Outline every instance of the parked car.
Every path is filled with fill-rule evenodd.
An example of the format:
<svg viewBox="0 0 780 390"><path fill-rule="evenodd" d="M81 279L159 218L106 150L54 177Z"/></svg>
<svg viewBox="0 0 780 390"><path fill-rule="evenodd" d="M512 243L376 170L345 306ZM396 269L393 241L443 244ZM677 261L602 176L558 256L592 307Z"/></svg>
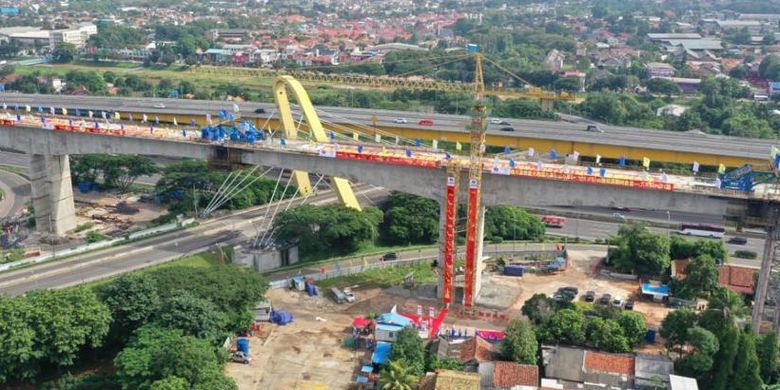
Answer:
<svg viewBox="0 0 780 390"><path fill-rule="evenodd" d="M634 299L632 298L627 298L624 305L624 309L629 310L633 310L634 306Z"/></svg>
<svg viewBox="0 0 780 390"><path fill-rule="evenodd" d="M498 130L502 131L509 132L513 132L516 130L512 127L503 127Z"/></svg>
<svg viewBox="0 0 780 390"><path fill-rule="evenodd" d="M382 261L393 261L398 259L398 254L395 252L389 252L391 253L387 253L382 256Z"/></svg>
<svg viewBox="0 0 780 390"><path fill-rule="evenodd" d="M428 126L432 126L434 125L434 121L431 119L421 119L418 123L419 125Z"/></svg>
<svg viewBox="0 0 780 390"><path fill-rule="evenodd" d="M157 103L152 106L155 108L162 109L166 108L165 104L161 103Z"/></svg>
<svg viewBox="0 0 780 390"><path fill-rule="evenodd" d="M747 239L746 237L737 236L730 238L728 241L728 243L738 245L746 245L747 243Z"/></svg>
<svg viewBox="0 0 780 390"><path fill-rule="evenodd" d="M569 286L565 287L562 287L558 289L558 291L567 293L571 295L576 296L577 295L579 291L577 287Z"/></svg>
<svg viewBox="0 0 780 390"><path fill-rule="evenodd" d="M611 304L615 307L618 308L622 308L624 303L621 297L616 297L618 296L614 297Z"/></svg>
<svg viewBox="0 0 780 390"><path fill-rule="evenodd" d="M607 293L602 295L598 302L601 304L608 305L612 300L612 295Z"/></svg>
<svg viewBox="0 0 780 390"><path fill-rule="evenodd" d="M266 113L266 110L263 108L258 108L254 110L254 114L255 113L261 114Z"/></svg>
<svg viewBox="0 0 780 390"><path fill-rule="evenodd" d="M611 215L616 219L621 221L625 221L626 219L626 218L623 214L616 212Z"/></svg>
<svg viewBox="0 0 780 390"><path fill-rule="evenodd" d="M587 302L592 302L594 301L596 297L596 293L593 291L587 291L584 296L584 300Z"/></svg>
<svg viewBox="0 0 780 390"><path fill-rule="evenodd" d="M591 132L603 133L604 132L598 125L592 124L594 125L589 125L587 126L586 131Z"/></svg>
<svg viewBox="0 0 780 390"><path fill-rule="evenodd" d="M406 118L395 118L393 121L394 123L399 124L406 124L408 122Z"/></svg>
<svg viewBox="0 0 780 390"><path fill-rule="evenodd" d="M510 123L509 122L505 120L502 120L497 124L502 125L510 125Z"/></svg>
<svg viewBox="0 0 780 390"><path fill-rule="evenodd" d="M344 288L342 291L344 294L346 298L347 302L349 302L351 303L356 301L356 297L354 293L351 289L352 288Z"/></svg>
<svg viewBox="0 0 780 390"><path fill-rule="evenodd" d="M331 292L333 296L334 301L339 304L341 304L348 301L348 299L346 295L339 289L335 287L331 287Z"/></svg>
<svg viewBox="0 0 780 390"><path fill-rule="evenodd" d="M502 121L500 119L496 118L491 118L490 120L490 124L497 124L495 125L501 124Z"/></svg>

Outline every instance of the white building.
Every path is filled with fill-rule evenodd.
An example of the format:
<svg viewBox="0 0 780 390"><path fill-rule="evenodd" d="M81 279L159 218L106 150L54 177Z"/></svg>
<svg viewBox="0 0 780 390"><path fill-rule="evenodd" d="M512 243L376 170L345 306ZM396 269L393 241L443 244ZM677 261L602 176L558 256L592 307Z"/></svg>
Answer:
<svg viewBox="0 0 780 390"><path fill-rule="evenodd" d="M97 26L92 23L80 23L68 29L56 30L51 31L50 38L50 45L53 50L63 43L68 43L73 45L78 49L85 47L90 36L97 34Z"/></svg>

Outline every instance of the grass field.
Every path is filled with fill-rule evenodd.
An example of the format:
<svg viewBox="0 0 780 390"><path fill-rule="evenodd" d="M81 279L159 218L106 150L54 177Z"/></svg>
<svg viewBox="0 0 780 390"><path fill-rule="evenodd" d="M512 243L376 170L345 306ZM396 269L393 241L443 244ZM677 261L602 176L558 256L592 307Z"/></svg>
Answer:
<svg viewBox="0 0 780 390"><path fill-rule="evenodd" d="M419 284L426 283L431 283L435 281L435 274L429 262L422 262L414 265L406 265L377 269L373 269L362 273L322 280L318 281L317 285L321 290L325 291L331 287L345 287L355 285L359 285L362 287L377 287L386 288L400 285L404 282L404 277L411 272L414 272L415 283Z"/></svg>

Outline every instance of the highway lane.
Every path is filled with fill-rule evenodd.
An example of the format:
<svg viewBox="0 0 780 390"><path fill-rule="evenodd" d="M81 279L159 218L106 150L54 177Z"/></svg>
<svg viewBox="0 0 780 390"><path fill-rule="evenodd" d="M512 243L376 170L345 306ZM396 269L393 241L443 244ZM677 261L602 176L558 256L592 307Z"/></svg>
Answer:
<svg viewBox="0 0 780 390"><path fill-rule="evenodd" d="M650 148L669 151L698 153L756 159L768 159L771 143L761 140L713 135L701 135L679 132L611 126L602 126L604 133L586 132L584 124L559 121L542 121L507 118L515 132L502 132L498 129L505 125L491 125L488 132L511 137L521 137L563 140L567 141L639 148ZM181 125L189 122L189 116L201 116L208 112L215 116L219 110L233 111L233 103L225 101L209 101L151 98L127 98L0 93L0 100L12 109L17 103L23 107L28 104L37 112L37 105L63 107L73 110L80 108L85 114L87 109L95 111L117 111L124 113L137 113L137 120L143 112L151 116L170 113L182 116ZM416 123L424 118L432 119L436 124L429 129L450 132L463 132L469 117L463 116L401 111L318 106L318 112L323 120L371 126L374 114L381 125L403 128L427 128ZM242 115L249 118L268 118L275 110L274 105L269 103L239 103ZM392 121L397 118L407 118L408 124L397 124ZM254 113L258 109L263 109L268 113Z"/></svg>
<svg viewBox="0 0 780 390"><path fill-rule="evenodd" d="M264 218L267 205L220 219L205 222L197 227L167 234L157 237L61 260L0 274L0 294L17 295L36 289L51 288L59 288L108 277L140 268L172 260L186 255L203 251L213 248L215 244L235 244L251 239L265 228L267 222ZM381 189L359 186L356 190L362 203L375 203L385 196L386 192ZM331 191L308 198L307 204L325 204L337 202L337 196ZM290 201L286 200L283 205Z"/></svg>
<svg viewBox="0 0 780 390"><path fill-rule="evenodd" d="M15 215L25 207L27 202L29 202L31 193L30 183L25 179L15 174L6 171L0 170L0 188L5 194L5 198L0 203L0 219L9 216Z"/></svg>

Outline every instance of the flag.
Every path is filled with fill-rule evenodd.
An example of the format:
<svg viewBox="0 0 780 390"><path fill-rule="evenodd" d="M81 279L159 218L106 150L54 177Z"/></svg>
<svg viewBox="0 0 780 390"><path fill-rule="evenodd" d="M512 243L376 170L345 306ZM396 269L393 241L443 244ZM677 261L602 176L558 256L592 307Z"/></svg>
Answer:
<svg viewBox="0 0 780 390"><path fill-rule="evenodd" d="M75 116L80 116L82 115L80 109L76 109L75 114L77 115Z"/></svg>
<svg viewBox="0 0 780 390"><path fill-rule="evenodd" d="M406 157L411 158L412 156L412 152L411 150L407 148L405 151Z"/></svg>
<svg viewBox="0 0 780 390"><path fill-rule="evenodd" d="M415 141L415 145L416 147L420 147L422 146L421 141L421 139L420 138L416 138Z"/></svg>
<svg viewBox="0 0 780 390"><path fill-rule="evenodd" d="M160 121L158 116L155 116L155 124L158 125L160 124Z"/></svg>
<svg viewBox="0 0 780 390"><path fill-rule="evenodd" d="M233 106L233 110L236 114L237 113L240 111L240 108L238 104L234 103Z"/></svg>
<svg viewBox="0 0 780 390"><path fill-rule="evenodd" d="M43 109L41 105L38 105L37 110L38 113L42 113L43 111Z"/></svg>
<svg viewBox="0 0 780 390"><path fill-rule="evenodd" d="M352 136L353 140L358 141L359 141L359 134L357 132L353 132Z"/></svg>
<svg viewBox="0 0 780 390"><path fill-rule="evenodd" d="M625 156L621 156L619 159L619 165L622 166L626 166L626 158Z"/></svg>
<svg viewBox="0 0 780 390"><path fill-rule="evenodd" d="M461 151L462 150L462 146L460 142L456 142L456 146L455 147L457 151Z"/></svg>
<svg viewBox="0 0 780 390"><path fill-rule="evenodd" d="M770 154L773 160L778 154L778 148L773 145L771 148Z"/></svg>
<svg viewBox="0 0 780 390"><path fill-rule="evenodd" d="M381 135L379 134L375 134L375 142L377 143L381 143Z"/></svg>
<svg viewBox="0 0 780 390"><path fill-rule="evenodd" d="M699 172L700 164L696 161L693 162L692 171L697 173Z"/></svg>
<svg viewBox="0 0 780 390"><path fill-rule="evenodd" d="M101 117L104 119L108 118L107 117L107 113L104 111L101 112Z"/></svg>
<svg viewBox="0 0 780 390"><path fill-rule="evenodd" d="M55 115L56 111L54 107L52 107L54 106L50 107L50 111L51 115Z"/></svg>
<svg viewBox="0 0 780 390"><path fill-rule="evenodd" d="M596 164L600 164L601 160L601 155L598 155L597 153L596 158Z"/></svg>
<svg viewBox="0 0 780 390"><path fill-rule="evenodd" d="M120 111L119 113L118 111L114 113L114 118L117 120L121 120L121 116Z"/></svg>
<svg viewBox="0 0 780 390"><path fill-rule="evenodd" d="M509 166L510 168L514 168L516 167L516 163L515 160L511 159L509 161Z"/></svg>
<svg viewBox="0 0 780 390"><path fill-rule="evenodd" d="M62 110L62 114L65 116L67 116L68 111L67 110L67 109L63 107L61 110Z"/></svg>
<svg viewBox="0 0 780 390"><path fill-rule="evenodd" d="M535 155L535 151L534 148L529 148L528 151L528 155L529 157L533 157Z"/></svg>
<svg viewBox="0 0 780 390"><path fill-rule="evenodd" d="M505 146L504 149L504 154L510 154L511 150L512 149L508 146Z"/></svg>
<svg viewBox="0 0 780 390"><path fill-rule="evenodd" d="M604 167L600 168L600 172L599 172L601 177L605 177L606 175L606 168L602 168Z"/></svg>
<svg viewBox="0 0 780 390"><path fill-rule="evenodd" d="M287 144L286 140L283 138L281 138L280 141L280 145L282 146L286 146Z"/></svg>
<svg viewBox="0 0 780 390"><path fill-rule="evenodd" d="M588 166L587 169L587 175L593 175L594 172L592 167Z"/></svg>
<svg viewBox="0 0 780 390"><path fill-rule="evenodd" d="M725 173L726 171L726 167L723 163L719 164L718 173L721 174Z"/></svg>
<svg viewBox="0 0 780 390"><path fill-rule="evenodd" d="M174 126L178 126L177 120L175 116L173 119L173 124Z"/></svg>
<svg viewBox="0 0 780 390"><path fill-rule="evenodd" d="M434 140L436 139L432 140L432 147L434 150L438 150L438 140Z"/></svg>
<svg viewBox="0 0 780 390"><path fill-rule="evenodd" d="M358 145L357 149L358 153L361 153L362 155L363 149L363 145Z"/></svg>
<svg viewBox="0 0 780 390"><path fill-rule="evenodd" d="M394 141L396 145L398 145L400 141L400 138L397 136L396 136Z"/></svg>
<svg viewBox="0 0 780 390"><path fill-rule="evenodd" d="M88 117L91 118L95 115L94 114L93 111L89 110L88 113Z"/></svg>
<svg viewBox="0 0 780 390"><path fill-rule="evenodd" d="M206 120L210 125L212 122L212 118L210 113L207 113L206 116Z"/></svg>
<svg viewBox="0 0 780 390"><path fill-rule="evenodd" d="M549 152L549 155L550 159L555 160L557 159L557 151L555 149L551 149Z"/></svg>
<svg viewBox="0 0 780 390"><path fill-rule="evenodd" d="M651 162L649 158L647 157L643 157L643 161L642 166L646 168L649 168L650 166L650 162Z"/></svg>
<svg viewBox="0 0 780 390"><path fill-rule="evenodd" d="M25 110L26 108L26 112L31 112L31 108L30 105L26 105Z"/></svg>
<svg viewBox="0 0 780 390"><path fill-rule="evenodd" d="M142 117L142 123L146 123L148 119L148 116L145 114L143 114Z"/></svg>
<svg viewBox="0 0 780 390"><path fill-rule="evenodd" d="M333 140L335 137L335 135L333 131L329 131L329 135L328 133L329 139Z"/></svg>

